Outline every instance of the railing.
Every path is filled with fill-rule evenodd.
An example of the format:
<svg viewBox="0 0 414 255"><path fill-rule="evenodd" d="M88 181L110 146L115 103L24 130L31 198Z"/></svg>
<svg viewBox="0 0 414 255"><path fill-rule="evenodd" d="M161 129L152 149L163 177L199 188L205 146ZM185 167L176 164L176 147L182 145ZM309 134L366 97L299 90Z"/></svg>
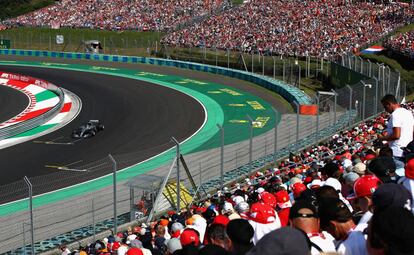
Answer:
<svg viewBox="0 0 414 255"><path fill-rule="evenodd" d="M347 127L351 127L355 121L365 119L376 114L379 110L378 99L385 93L375 92L381 90L380 84L386 84L386 91L393 92L400 88L399 93L404 94L391 73L382 71L378 77L369 78L375 71L366 71L366 63L362 64L363 82L355 81L356 85L335 89L332 93L316 95L317 100L313 100L298 89L299 80L313 76L325 79L339 77L337 72L343 72L343 76L351 75L362 70L354 65L349 68L344 64L328 62L324 60L299 60L298 65L283 58L266 58L262 56L252 56L255 61L250 71L245 69L251 65L240 65L243 71L230 69L230 60L222 62L225 67L176 60L108 55L96 55L80 53L16 50L0 50L0 54L7 55L32 56L74 59L97 60L109 62L134 63L176 67L225 75L259 83L263 87L287 94L285 98L297 103L310 104L317 101L318 115L306 116L291 114L283 115L280 124L276 120L273 128L259 135L253 134L258 131L252 121L248 121L244 131L226 132L222 139L228 141L241 136L246 137L247 141L234 143L225 142L225 147L221 148L221 138L213 139L206 144L207 150L188 153L181 151L197 187L203 187L207 192L220 188L223 179L226 184L257 169L268 166L292 152L305 148L324 139ZM83 242L91 241L97 232L114 228L113 206L117 207L117 220L120 230L135 222L134 212L136 208L134 204L142 199L140 195L146 188L140 184L134 188L140 192L131 192L131 187L118 179L117 190L118 198L115 203L106 197L113 195L113 186L109 186L98 191L89 193L77 198L73 198L34 208L35 242L43 241L36 246L37 252L48 250L63 242L70 242L87 237ZM7 246L0 246L0 253L16 249L24 245L27 251L30 247L24 233L27 228L25 212L9 216L2 225L3 232L8 235L0 236L0 240L7 240ZM95 171L101 171L106 174L112 173L112 167L106 158L88 166ZM165 164L152 170L151 173L161 177L167 172L175 155L175 151L168 152L170 160ZM120 169L127 166L137 154L133 152L115 156ZM190 180L181 166L181 182L187 189L191 190ZM35 191L42 190L43 178L33 179ZM14 191L26 192L26 188L20 184L7 188ZM55 178L61 181L74 176L62 172ZM290 81L297 81L296 87L286 84L288 75ZM162 191L158 190L149 192L153 196ZM336 70L334 64L346 68ZM378 80L378 90L374 90L377 86L374 78ZM223 158L219 152L224 149ZM162 208L169 202L164 201ZM270 77L283 78L277 80ZM271 77L260 75L267 74Z"/></svg>

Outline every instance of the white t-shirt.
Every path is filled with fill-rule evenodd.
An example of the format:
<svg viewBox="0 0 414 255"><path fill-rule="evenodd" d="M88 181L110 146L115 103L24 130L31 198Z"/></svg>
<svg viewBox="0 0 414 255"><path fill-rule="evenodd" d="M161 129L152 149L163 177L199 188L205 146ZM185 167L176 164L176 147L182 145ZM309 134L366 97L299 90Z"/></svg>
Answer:
<svg viewBox="0 0 414 255"><path fill-rule="evenodd" d="M334 243L334 238L328 233L323 233L321 234L315 234L317 235L312 234L308 234L308 236L311 242L315 244L321 249L323 253L331 253L329 252L335 253L336 251ZM313 255L317 255L321 253L319 250L312 245L311 254Z"/></svg>
<svg viewBox="0 0 414 255"><path fill-rule="evenodd" d="M388 122L387 129L388 135L393 134L393 127L401 127L401 132L399 140L390 141L389 143L390 147L393 151L393 156L402 157L403 153L400 147L404 147L413 140L413 134L414 120L412 112L400 107L393 111L390 117Z"/></svg>
<svg viewBox="0 0 414 255"><path fill-rule="evenodd" d="M337 249L337 252L341 254L348 255L358 254L361 255L368 255L368 252L366 248L366 241L367 237L364 233L364 230L368 227L368 223L372 217L373 215L370 211L366 211L360 220L358 224L352 231L349 235L347 239L340 244Z"/></svg>
<svg viewBox="0 0 414 255"><path fill-rule="evenodd" d="M414 201L414 180L406 177L402 177L398 182L400 184L401 184L411 193L413 201ZM411 210L414 215L414 204L410 204L412 205L407 205L407 207L411 207Z"/></svg>

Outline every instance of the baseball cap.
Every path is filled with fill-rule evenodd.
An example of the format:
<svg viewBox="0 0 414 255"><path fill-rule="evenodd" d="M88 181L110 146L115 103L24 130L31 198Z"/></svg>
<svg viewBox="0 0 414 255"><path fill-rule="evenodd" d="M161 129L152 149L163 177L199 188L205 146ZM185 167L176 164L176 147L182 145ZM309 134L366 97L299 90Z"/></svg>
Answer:
<svg viewBox="0 0 414 255"><path fill-rule="evenodd" d="M294 204L290 210L289 214L289 218L292 219L301 217L308 218L312 217L314 218L318 218L318 215L316 207L309 201L305 200L299 200ZM308 209L312 211L312 214L306 214L300 213L298 212L302 209Z"/></svg>
<svg viewBox="0 0 414 255"><path fill-rule="evenodd" d="M375 208L374 211L383 210L389 207L402 207L411 210L412 208L412 198L411 194L404 186L394 183L385 183L387 184L380 185L375 191L372 196L373 204Z"/></svg>
<svg viewBox="0 0 414 255"><path fill-rule="evenodd" d="M293 194L295 198L300 196L301 193L307 189L306 185L302 183L295 183L292 187Z"/></svg>
<svg viewBox="0 0 414 255"><path fill-rule="evenodd" d="M390 178L389 174L395 172L396 170L396 165L392 157L391 157L381 156L383 157L378 157L374 159L370 162L368 166L368 170L374 174L384 182L389 182Z"/></svg>
<svg viewBox="0 0 414 255"><path fill-rule="evenodd" d="M288 192L284 190L280 190L282 191L279 191L275 194L276 198L277 206L282 209L291 207L292 206L290 200Z"/></svg>
<svg viewBox="0 0 414 255"><path fill-rule="evenodd" d="M275 196L268 192L264 192L260 194L261 201L266 204L273 208L276 206L277 202L276 198L275 197Z"/></svg>
<svg viewBox="0 0 414 255"><path fill-rule="evenodd" d="M266 255L289 254L310 254L310 244L305 234L301 231L297 229L290 227L284 227L276 230L272 231L261 238L257 244L251 250L246 253L246 255Z"/></svg>
<svg viewBox="0 0 414 255"><path fill-rule="evenodd" d="M220 224L226 226L229 222L230 221L228 217L224 215L219 215L215 217L213 221L213 224Z"/></svg>
<svg viewBox="0 0 414 255"><path fill-rule="evenodd" d="M141 249L137 248L131 248L127 251L126 255L143 255L143 253Z"/></svg>
<svg viewBox="0 0 414 255"><path fill-rule="evenodd" d="M167 249L169 250L171 254L175 252L177 250L183 249L182 248L182 246L179 238L171 238L167 243Z"/></svg>
<svg viewBox="0 0 414 255"><path fill-rule="evenodd" d="M405 177L410 179L414 179L414 158L410 159L406 164L405 169Z"/></svg>
<svg viewBox="0 0 414 255"><path fill-rule="evenodd" d="M340 182L336 178L330 177L324 182L323 186L328 186L333 187L336 191L340 192L342 190L342 186Z"/></svg>
<svg viewBox="0 0 414 255"><path fill-rule="evenodd" d="M346 184L350 184L351 183L353 184L359 177L360 176L356 173L354 172L350 172L345 174L344 173L343 178Z"/></svg>
<svg viewBox="0 0 414 255"><path fill-rule="evenodd" d="M243 202L238 203L235 207L236 212L239 213L248 212L250 208L250 207L248 203L243 201Z"/></svg>
<svg viewBox="0 0 414 255"><path fill-rule="evenodd" d="M352 169L352 171L360 175L364 175L366 170L366 165L363 163L357 163Z"/></svg>
<svg viewBox="0 0 414 255"><path fill-rule="evenodd" d="M323 182L319 179L314 179L311 183L306 186L310 189L313 189L318 188L322 186L323 186Z"/></svg>
<svg viewBox="0 0 414 255"><path fill-rule="evenodd" d="M368 196L371 196L382 182L379 178L373 175L365 175L356 180L353 188L356 199L357 198Z"/></svg>
<svg viewBox="0 0 414 255"><path fill-rule="evenodd" d="M199 236L198 232L194 229L184 229L180 236L180 241L182 246L190 245L192 244L196 246L198 246L200 242Z"/></svg>
<svg viewBox="0 0 414 255"><path fill-rule="evenodd" d="M276 219L276 213L274 209L265 203L257 202L252 205L250 209L250 219L256 222L264 224L271 223L273 223Z"/></svg>

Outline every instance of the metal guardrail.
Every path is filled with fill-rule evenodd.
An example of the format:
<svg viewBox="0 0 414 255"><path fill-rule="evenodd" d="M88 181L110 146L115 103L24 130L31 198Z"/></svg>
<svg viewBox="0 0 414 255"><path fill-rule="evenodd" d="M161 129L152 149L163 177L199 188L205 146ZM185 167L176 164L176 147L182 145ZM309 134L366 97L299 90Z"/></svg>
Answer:
<svg viewBox="0 0 414 255"><path fill-rule="evenodd" d="M59 96L59 103L53 107L53 108L41 115L31 119L0 129L0 140L8 138L14 136L32 129L37 127L53 118L56 114L58 112L62 109L64 101L64 93L61 88L56 88L55 90L51 90Z"/></svg>

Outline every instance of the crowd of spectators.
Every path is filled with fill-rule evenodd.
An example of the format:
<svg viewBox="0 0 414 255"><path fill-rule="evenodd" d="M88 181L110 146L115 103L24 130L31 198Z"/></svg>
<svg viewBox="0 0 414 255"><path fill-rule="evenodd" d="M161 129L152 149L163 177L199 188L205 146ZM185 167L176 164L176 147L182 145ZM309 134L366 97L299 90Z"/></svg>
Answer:
<svg viewBox="0 0 414 255"><path fill-rule="evenodd" d="M410 57L414 58L414 30L411 31L397 34L388 38L386 42L384 44L387 48L391 48L393 50L404 54L405 55L412 56Z"/></svg>
<svg viewBox="0 0 414 255"><path fill-rule="evenodd" d="M280 162L276 166L255 173L242 182L236 183L215 193L206 200L190 206L179 212L171 211L149 225L141 224L81 248L72 254L164 255L168 254L181 255L224 255L327 254L414 254L414 209L413 205L414 187L414 142L408 144L405 150L405 163L393 158L393 150L385 141L387 126L391 121L386 112L375 119L362 123L351 129L337 133L330 140L308 148ZM412 103L404 106L412 115L414 107ZM63 255L71 254L66 246L61 246Z"/></svg>
<svg viewBox="0 0 414 255"><path fill-rule="evenodd" d="M55 27L89 28L111 30L133 30L146 31L144 30L161 31L168 30L197 16L205 15L218 8L222 7L226 2L222 0L167 0L163 1L151 0L62 0L53 5L44 8L6 21L5 24L10 26Z"/></svg>
<svg viewBox="0 0 414 255"><path fill-rule="evenodd" d="M413 9L401 3L377 4L371 1L362 1L349 3L349 1L337 0L328 1L322 0L311 1L289 0L273 0L269 1L249 1L241 6L237 7L181 30L173 32L164 37L162 41L170 46L195 47L201 47L236 50L248 52L254 51L266 54L310 56L326 57L335 56L344 52L350 52L382 37L399 26L412 22L414 15Z"/></svg>

